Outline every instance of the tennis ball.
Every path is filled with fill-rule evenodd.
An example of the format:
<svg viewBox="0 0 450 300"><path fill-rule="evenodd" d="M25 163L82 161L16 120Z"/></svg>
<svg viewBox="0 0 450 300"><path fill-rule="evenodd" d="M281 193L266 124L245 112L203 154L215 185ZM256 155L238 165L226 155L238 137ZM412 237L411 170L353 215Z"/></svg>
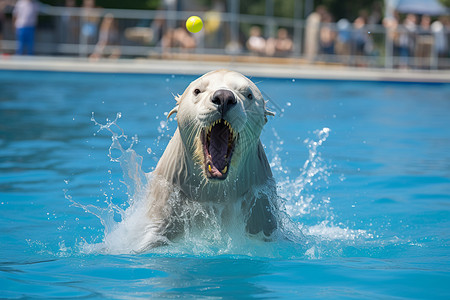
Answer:
<svg viewBox="0 0 450 300"><path fill-rule="evenodd" d="M203 25L203 21L197 16L192 16L188 18L186 22L186 27L189 32L196 33L200 31L202 29Z"/></svg>

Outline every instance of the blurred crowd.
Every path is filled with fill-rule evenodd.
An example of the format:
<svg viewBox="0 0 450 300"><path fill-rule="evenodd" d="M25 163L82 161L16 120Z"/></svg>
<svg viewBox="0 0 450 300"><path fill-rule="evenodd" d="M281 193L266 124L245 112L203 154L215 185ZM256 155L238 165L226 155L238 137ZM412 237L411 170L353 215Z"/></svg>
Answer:
<svg viewBox="0 0 450 300"><path fill-rule="evenodd" d="M405 68L429 64L432 57L449 59L450 23L448 16L432 17L427 15L399 14L384 19L382 8L378 2L368 11L361 11L354 20L341 19L337 21L325 6L319 6L306 18L301 34L296 36L297 40L293 39L294 27L275 27L275 31L267 30L267 24L242 24L238 27L239 35L236 40L231 40L229 27L221 19L221 13L225 12L225 6L219 2L209 11L202 14L204 21L204 30L197 34L189 33L181 20L166 20L167 12L163 6L156 17L129 26L110 13L103 13L96 5L95 0L82 0L82 7L76 7L76 0L65 0L65 11L58 16L59 20L54 26L60 31L59 43L70 45L80 45L79 53L93 60L104 58L117 58L123 56L124 45L146 45L159 49L163 55L175 52L192 52L198 49L221 49L226 53L246 53L257 56L272 57L285 57L300 56L311 62L322 61L364 66L368 65L368 57L377 57L381 55L390 55L397 58L395 66ZM35 34L39 14L46 9L36 0L0 0L0 54L2 50L3 31L7 20L6 13L10 12L16 43L16 54L33 55L35 51Z"/></svg>
<svg viewBox="0 0 450 300"><path fill-rule="evenodd" d="M391 18L385 18L383 22L390 40L393 45L393 55L400 57L399 66L405 68L411 64L411 57L415 57L418 61L415 65L422 66L427 64L426 59L433 55L439 58L448 58L450 53L449 47L450 39L450 20L448 16L442 16L433 21L430 16L426 15L419 16L412 14L408 14L403 18L396 14Z"/></svg>
<svg viewBox="0 0 450 300"><path fill-rule="evenodd" d="M438 58L449 58L450 54L449 44L450 40L450 20L448 16L435 17L433 21L429 15L421 15L409 14L401 15L395 12L393 17L382 18L381 6L375 5L370 14L366 11L361 11L352 23L346 19L340 19L336 23L333 17L324 6L320 6L306 19L305 42L305 56L310 60L318 59L322 55L324 60L340 58L344 60L353 57L354 64L365 64L368 60L357 60L362 56L378 56L380 50L385 51L386 47L382 49L375 47L374 34L381 25L388 38L383 41L389 43L388 48L392 49L391 55L399 58L397 67L406 68L412 65L419 66L426 63L425 59ZM412 62L413 57L417 62Z"/></svg>

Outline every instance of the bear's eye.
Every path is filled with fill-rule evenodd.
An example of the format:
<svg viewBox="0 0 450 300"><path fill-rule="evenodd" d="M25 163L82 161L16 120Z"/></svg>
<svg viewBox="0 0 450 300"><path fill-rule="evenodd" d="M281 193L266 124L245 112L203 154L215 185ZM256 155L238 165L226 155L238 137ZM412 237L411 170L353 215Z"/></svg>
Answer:
<svg viewBox="0 0 450 300"><path fill-rule="evenodd" d="M253 99L253 96L251 92L250 94L248 94L247 98L251 100Z"/></svg>
<svg viewBox="0 0 450 300"><path fill-rule="evenodd" d="M195 89L194 92L195 97L196 96L202 92L198 89Z"/></svg>

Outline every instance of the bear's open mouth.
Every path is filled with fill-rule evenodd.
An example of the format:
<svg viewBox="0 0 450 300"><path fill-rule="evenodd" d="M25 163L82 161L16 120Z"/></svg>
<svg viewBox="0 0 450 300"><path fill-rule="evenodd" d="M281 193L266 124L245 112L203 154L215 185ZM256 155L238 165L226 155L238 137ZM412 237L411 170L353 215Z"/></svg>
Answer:
<svg viewBox="0 0 450 300"><path fill-rule="evenodd" d="M223 119L220 119L215 121L201 131L201 139L203 148L205 173L208 178L224 180L227 176L229 172L229 167L238 134L234 131L229 122Z"/></svg>

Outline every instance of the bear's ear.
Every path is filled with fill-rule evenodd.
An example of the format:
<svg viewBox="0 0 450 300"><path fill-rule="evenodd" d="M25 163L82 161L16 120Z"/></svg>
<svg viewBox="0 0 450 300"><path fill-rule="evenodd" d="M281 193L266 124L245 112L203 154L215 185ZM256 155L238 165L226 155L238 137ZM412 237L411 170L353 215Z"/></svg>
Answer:
<svg viewBox="0 0 450 300"><path fill-rule="evenodd" d="M178 105L176 106L168 113L167 118L168 120L172 114L176 114L178 111L179 106Z"/></svg>

